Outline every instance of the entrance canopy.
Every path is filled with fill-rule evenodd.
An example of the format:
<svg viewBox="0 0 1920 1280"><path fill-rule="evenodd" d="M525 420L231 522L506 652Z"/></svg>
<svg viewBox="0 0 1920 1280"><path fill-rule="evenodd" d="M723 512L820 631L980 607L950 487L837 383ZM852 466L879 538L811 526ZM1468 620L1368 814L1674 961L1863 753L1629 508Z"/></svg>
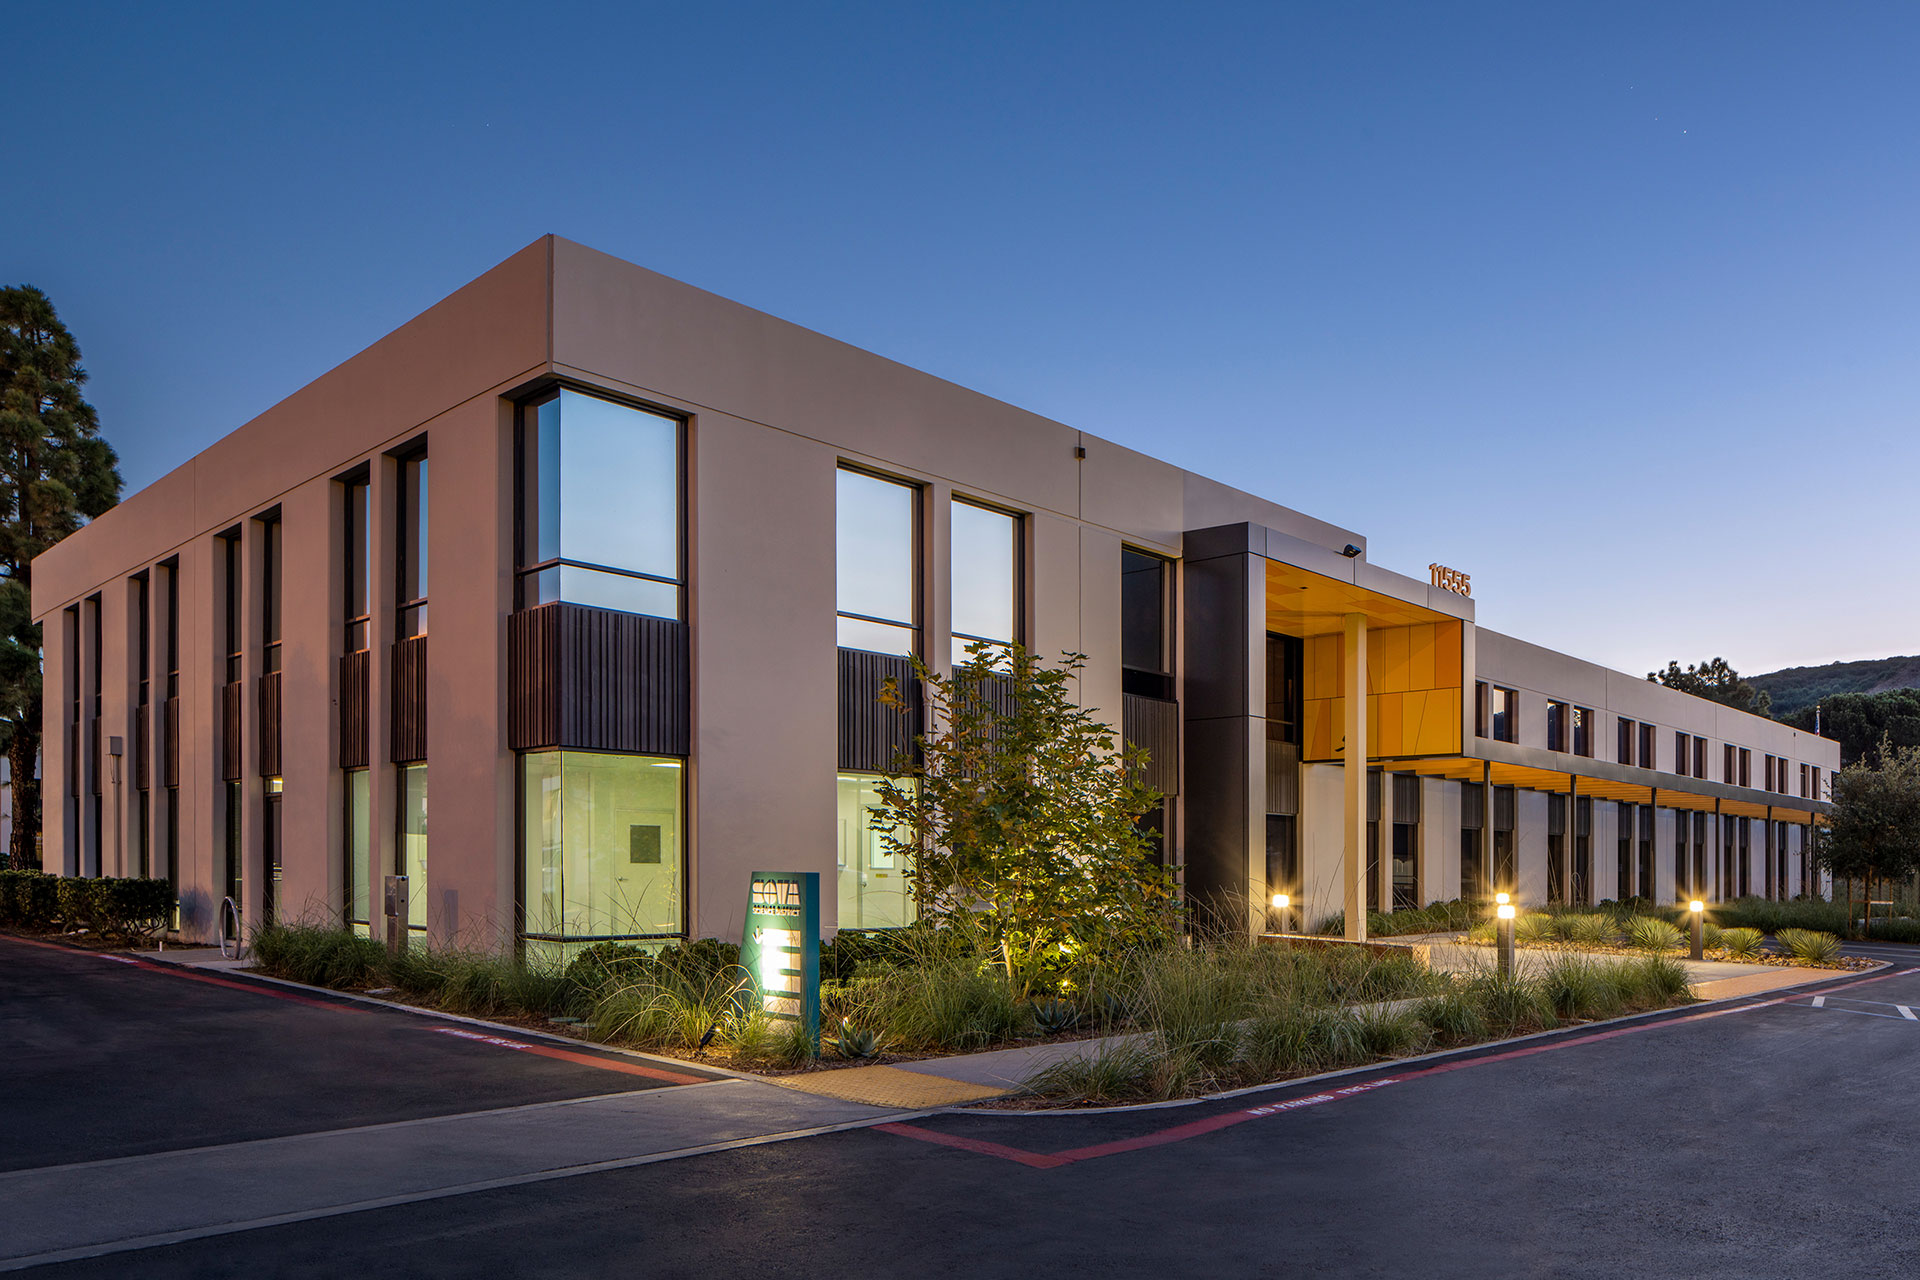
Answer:
<svg viewBox="0 0 1920 1280"><path fill-rule="evenodd" d="M1564 771L1468 756L1445 758L1376 758L1373 762L1384 770L1479 783L1587 798L1705 812L1806 825L1819 820L1821 807L1816 802L1780 795L1772 803L1716 794L1730 789L1722 785L1673 775L1674 787L1637 783L1575 769Z"/></svg>

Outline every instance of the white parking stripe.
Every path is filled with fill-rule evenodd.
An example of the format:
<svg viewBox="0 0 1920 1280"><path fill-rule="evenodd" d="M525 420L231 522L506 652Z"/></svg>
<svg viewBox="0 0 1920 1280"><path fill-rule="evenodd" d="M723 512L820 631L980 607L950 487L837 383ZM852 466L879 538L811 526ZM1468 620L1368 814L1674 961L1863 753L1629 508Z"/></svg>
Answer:
<svg viewBox="0 0 1920 1280"><path fill-rule="evenodd" d="M1916 1017L1914 1011L1909 1007L1905 1005L1895 1005L1902 1017L1908 1020L1920 1021L1920 1017Z"/></svg>
<svg viewBox="0 0 1920 1280"><path fill-rule="evenodd" d="M1812 1007L1817 1008L1823 1008L1825 1005L1826 996L1815 996L1812 1000Z"/></svg>

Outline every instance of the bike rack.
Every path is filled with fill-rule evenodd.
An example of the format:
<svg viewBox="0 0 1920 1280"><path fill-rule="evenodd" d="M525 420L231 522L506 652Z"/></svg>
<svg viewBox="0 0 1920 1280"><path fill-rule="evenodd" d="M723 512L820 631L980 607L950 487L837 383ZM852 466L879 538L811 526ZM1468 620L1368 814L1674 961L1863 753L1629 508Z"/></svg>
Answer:
<svg viewBox="0 0 1920 1280"><path fill-rule="evenodd" d="M217 935L221 956L226 959L239 959L244 949L241 928L240 909L230 896L224 897L218 914ZM227 925L230 915L233 926L230 937ZM228 952L229 940L232 944L232 953Z"/></svg>

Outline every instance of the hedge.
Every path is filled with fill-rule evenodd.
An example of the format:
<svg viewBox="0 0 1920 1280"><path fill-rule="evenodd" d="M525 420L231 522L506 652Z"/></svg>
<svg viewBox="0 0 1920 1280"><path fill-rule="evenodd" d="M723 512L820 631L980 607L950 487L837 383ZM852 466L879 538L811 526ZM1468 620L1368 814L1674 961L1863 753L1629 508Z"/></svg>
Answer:
<svg viewBox="0 0 1920 1280"><path fill-rule="evenodd" d="M63 877L32 870L0 870L0 927L47 929L59 925L68 930L87 929L96 933L129 936L149 936L164 927L175 905L171 889L165 880L146 878L91 878Z"/></svg>

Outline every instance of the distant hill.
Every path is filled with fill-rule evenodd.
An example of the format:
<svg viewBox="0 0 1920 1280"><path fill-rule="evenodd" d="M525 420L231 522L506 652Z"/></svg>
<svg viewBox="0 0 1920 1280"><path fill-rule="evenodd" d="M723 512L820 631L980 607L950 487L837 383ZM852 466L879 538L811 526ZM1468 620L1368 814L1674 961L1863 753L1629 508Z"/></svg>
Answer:
<svg viewBox="0 0 1920 1280"><path fill-rule="evenodd" d="M1903 656L1880 659L1830 663L1822 666L1797 667L1746 677L1756 688L1772 694L1772 715L1781 719L1838 693L1872 693L1905 688L1920 688L1920 656Z"/></svg>

